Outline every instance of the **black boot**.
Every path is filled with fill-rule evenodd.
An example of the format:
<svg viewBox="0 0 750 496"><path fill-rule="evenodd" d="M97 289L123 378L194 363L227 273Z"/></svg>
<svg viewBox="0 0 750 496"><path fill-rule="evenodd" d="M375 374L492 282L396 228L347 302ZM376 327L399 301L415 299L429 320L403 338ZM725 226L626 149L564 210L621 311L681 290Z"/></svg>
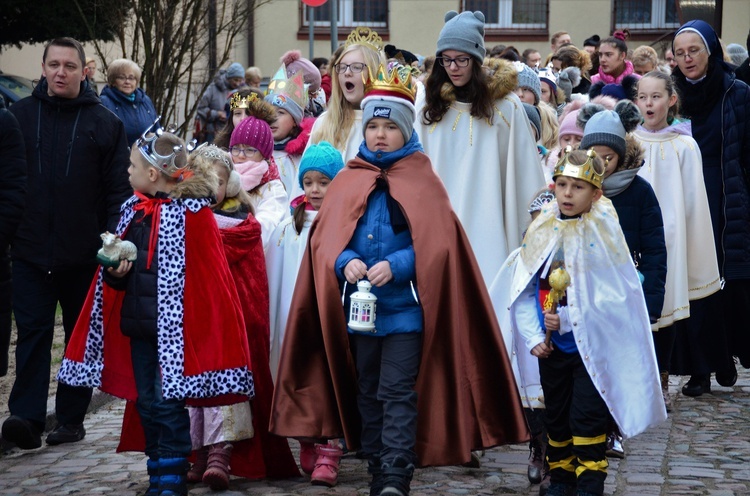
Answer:
<svg viewBox="0 0 750 496"><path fill-rule="evenodd" d="M738 379L738 375L734 358L730 358L729 364L725 370L716 372L715 377L718 384L724 387L730 387L734 386Z"/></svg>
<svg viewBox="0 0 750 496"><path fill-rule="evenodd" d="M384 463L382 466L383 478L383 488L379 495L383 496L408 496L410 491L410 484L414 470L414 465L401 457L396 457L391 464Z"/></svg>
<svg viewBox="0 0 750 496"><path fill-rule="evenodd" d="M693 375L687 383L682 387L682 393L687 396L696 397L701 396L702 394L711 392L710 385L710 375Z"/></svg>
<svg viewBox="0 0 750 496"><path fill-rule="evenodd" d="M370 496L379 496L383 489L384 481L383 470L381 464L380 456L371 456L368 460L368 472L372 477L370 484Z"/></svg>
<svg viewBox="0 0 750 496"><path fill-rule="evenodd" d="M529 446L530 452L527 470L527 476L530 483L535 484L541 483L543 477L544 461L544 446L538 435L531 439Z"/></svg>

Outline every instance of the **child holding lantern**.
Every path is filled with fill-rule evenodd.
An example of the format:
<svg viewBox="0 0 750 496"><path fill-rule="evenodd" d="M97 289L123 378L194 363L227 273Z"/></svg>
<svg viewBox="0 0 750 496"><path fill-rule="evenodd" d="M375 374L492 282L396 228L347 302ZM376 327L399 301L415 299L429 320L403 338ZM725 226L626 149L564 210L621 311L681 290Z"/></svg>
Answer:
<svg viewBox="0 0 750 496"><path fill-rule="evenodd" d="M368 471L372 475L370 494L408 494L415 465L458 465L468 462L474 449L528 440L528 433L509 363L483 280L468 242L441 183L413 130L415 85L408 70L386 72L381 65L375 77L368 69L362 106L364 139L358 154L333 180L310 233L291 305L276 385L271 430L279 435L319 441L343 436L349 449L361 448L368 459ZM346 323L349 307L342 308L342 287L347 295L356 289L355 282L367 277L378 299L373 331L359 332Z"/></svg>
<svg viewBox="0 0 750 496"><path fill-rule="evenodd" d="M601 196L604 165L594 151L571 151L569 146L553 172L556 202L547 203L528 229L523 245L511 254L499 276L506 284L495 281L492 288L507 288L505 296L496 296L497 309L510 308L510 312L500 312L501 325L513 330L516 355L529 354L539 358L538 379L528 367L518 378L520 387L541 383L545 404L545 423L549 438L547 452L551 478L548 494L602 495L607 466L605 444L610 410L624 437L633 436L667 418L660 387L647 310L640 281L611 201ZM551 333L551 342L545 342L545 330ZM555 278L564 284L556 287Z"/></svg>

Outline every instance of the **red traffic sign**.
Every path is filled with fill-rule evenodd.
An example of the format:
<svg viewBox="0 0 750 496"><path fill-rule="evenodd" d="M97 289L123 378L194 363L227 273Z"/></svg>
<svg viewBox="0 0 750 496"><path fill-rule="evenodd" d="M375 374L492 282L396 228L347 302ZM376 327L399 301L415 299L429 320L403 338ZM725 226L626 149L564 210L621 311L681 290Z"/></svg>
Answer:
<svg viewBox="0 0 750 496"><path fill-rule="evenodd" d="M326 3L327 0L302 0L302 2L308 6L312 7L316 7L321 6Z"/></svg>

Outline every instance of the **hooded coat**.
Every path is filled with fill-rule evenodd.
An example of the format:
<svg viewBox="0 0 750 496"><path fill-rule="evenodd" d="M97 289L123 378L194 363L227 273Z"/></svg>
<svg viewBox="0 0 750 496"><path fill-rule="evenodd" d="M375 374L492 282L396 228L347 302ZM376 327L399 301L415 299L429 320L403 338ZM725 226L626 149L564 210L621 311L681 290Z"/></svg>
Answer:
<svg viewBox="0 0 750 496"><path fill-rule="evenodd" d="M324 203L313 224L292 300L276 385L270 430L277 435L308 438L345 438L347 447L352 450L359 448L361 425L356 400L358 388L339 284L334 267L337 258L346 248L367 205L367 200L379 181L384 181L391 196L402 210L412 236L416 267L416 289L424 315L422 357L416 385L418 402L416 450L420 466L459 465L469 461L471 450L528 440L528 431L507 355L485 286L469 244L447 196L426 155L416 152L398 161L387 169L381 169L358 158L350 161L331 184Z"/></svg>
<svg viewBox="0 0 750 496"><path fill-rule="evenodd" d="M226 121L219 120L219 113L225 113L225 105L230 95L233 91L227 82L226 71L227 70L223 69L218 72L213 81L204 92L197 107L197 114L205 125L205 130L209 133L215 133L221 129ZM231 117L225 114L227 118Z"/></svg>
<svg viewBox="0 0 750 496"><path fill-rule="evenodd" d="M13 259L22 260L47 270L71 268L95 264L95 256L101 245L100 234L106 230L113 231L116 227L121 205L133 192L128 180L129 152L123 123L101 104L99 98L85 80L81 82L79 96L71 99L49 96L47 79L43 77L30 96L14 104L10 110L19 122L25 144L27 187L23 217L14 238L11 252Z"/></svg>

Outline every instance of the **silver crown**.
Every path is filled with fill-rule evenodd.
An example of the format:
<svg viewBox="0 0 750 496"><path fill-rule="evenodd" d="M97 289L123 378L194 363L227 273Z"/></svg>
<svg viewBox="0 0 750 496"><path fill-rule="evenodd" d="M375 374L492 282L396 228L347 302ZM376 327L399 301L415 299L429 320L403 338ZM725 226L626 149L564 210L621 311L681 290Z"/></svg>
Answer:
<svg viewBox="0 0 750 496"><path fill-rule="evenodd" d="M186 145L177 145L173 146L173 152L167 155L161 155L154 149L154 145L157 139L162 136L165 131L159 124L160 116L158 116L152 125L148 127L136 142L136 146L142 155L152 167L173 178L180 178L187 165L180 167L175 164L177 154L185 148L188 153L195 149L197 141L193 140ZM176 130L174 126L170 126L166 131L172 133Z"/></svg>
<svg viewBox="0 0 750 496"><path fill-rule="evenodd" d="M541 211L544 206L554 200L555 198L554 192L548 190L544 190L532 201L530 206L528 210L529 214L536 212Z"/></svg>
<svg viewBox="0 0 750 496"><path fill-rule="evenodd" d="M194 150L193 154L202 156L209 160L216 161L221 161L230 171L234 170L233 164L230 158L229 153L213 144L203 143Z"/></svg>

